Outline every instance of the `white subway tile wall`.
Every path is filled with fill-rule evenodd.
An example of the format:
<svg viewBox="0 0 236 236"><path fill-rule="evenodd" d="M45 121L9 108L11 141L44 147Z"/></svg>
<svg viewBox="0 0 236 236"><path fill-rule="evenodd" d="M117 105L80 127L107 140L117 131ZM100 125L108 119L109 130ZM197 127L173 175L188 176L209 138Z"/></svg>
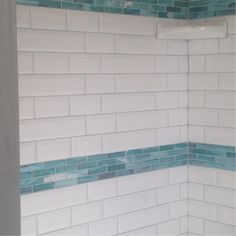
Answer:
<svg viewBox="0 0 236 236"><path fill-rule="evenodd" d="M235 16L225 17L228 24L228 33L225 38L217 39L211 39L189 40L188 47L189 45L189 93L189 141L225 145L235 146L235 131L236 97L236 57L235 50L236 46L235 35L236 31L235 26Z"/></svg>
<svg viewBox="0 0 236 236"><path fill-rule="evenodd" d="M220 170L203 167L189 166L189 185L188 183L189 190L188 213L189 215L189 232L194 234L201 235L229 235L227 236L235 235L236 231L236 173L232 171Z"/></svg>
<svg viewBox="0 0 236 236"><path fill-rule="evenodd" d="M227 17L229 35L225 39L197 40L160 40L156 38L156 18L106 14L57 9L17 6L18 43L19 57L19 73L21 164L55 160L78 156L120 151L131 149L182 142L191 141L230 145L234 145L235 125L234 121L235 109L234 97L235 89L234 16ZM187 231L194 235L204 235L217 233L231 235L235 234L235 176L234 172L196 167L180 167L80 185L21 196L22 215L22 235L164 235L187 235Z"/></svg>

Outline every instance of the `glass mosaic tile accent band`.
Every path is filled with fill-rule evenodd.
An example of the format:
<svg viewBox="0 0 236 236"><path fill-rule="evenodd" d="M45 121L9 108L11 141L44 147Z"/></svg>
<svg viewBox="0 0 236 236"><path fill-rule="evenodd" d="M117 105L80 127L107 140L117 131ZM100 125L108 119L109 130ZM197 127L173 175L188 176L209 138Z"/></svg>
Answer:
<svg viewBox="0 0 236 236"><path fill-rule="evenodd" d="M152 147L148 148L124 151L112 153L89 156L76 157L62 160L39 163L21 166L20 172L21 174L21 193L23 194L74 185L116 177L161 169L179 166L186 165L188 161L188 143L179 143L177 144Z"/></svg>
<svg viewBox="0 0 236 236"><path fill-rule="evenodd" d="M37 6L71 9L77 10L92 11L110 13L127 14L131 15L148 16L154 16L166 18L185 19L189 19L204 18L208 17L217 16L230 15L235 14L235 0L128 0L130 1L124 0L15 0L19 4Z"/></svg>
<svg viewBox="0 0 236 236"><path fill-rule="evenodd" d="M111 178L156 170L161 169L187 165L187 164L227 170L236 171L236 147L209 144L193 143L179 143L176 144L152 147L148 148L124 151L112 153L89 156L76 157L62 160L39 163L21 166L21 193L24 194L74 185Z"/></svg>
<svg viewBox="0 0 236 236"><path fill-rule="evenodd" d="M189 164L192 165L221 169L225 170L236 171L236 147L230 146L215 145L211 144L195 143L189 143Z"/></svg>

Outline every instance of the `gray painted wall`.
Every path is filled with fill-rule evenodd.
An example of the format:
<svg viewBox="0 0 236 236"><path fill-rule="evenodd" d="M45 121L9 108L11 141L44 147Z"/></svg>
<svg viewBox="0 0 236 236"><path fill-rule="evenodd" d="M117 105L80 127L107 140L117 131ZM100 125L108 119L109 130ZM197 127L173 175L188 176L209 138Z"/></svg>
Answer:
<svg viewBox="0 0 236 236"><path fill-rule="evenodd" d="M0 0L0 235L20 235L20 207L19 180L18 171L19 173L19 144L18 105L18 94L17 71L17 60L16 37L16 17L15 0Z"/></svg>

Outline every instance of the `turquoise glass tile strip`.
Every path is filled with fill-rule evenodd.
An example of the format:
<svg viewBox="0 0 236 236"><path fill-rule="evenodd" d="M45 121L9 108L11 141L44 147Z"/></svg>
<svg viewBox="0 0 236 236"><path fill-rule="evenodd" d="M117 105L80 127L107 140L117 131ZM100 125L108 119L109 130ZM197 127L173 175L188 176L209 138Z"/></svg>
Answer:
<svg viewBox="0 0 236 236"><path fill-rule="evenodd" d="M187 19L198 19L217 16L232 15L236 14L236 6L235 0L225 0L221 1L217 0L132 0L128 1L118 0L117 1L111 0L16 0L17 4L27 5L48 7L69 9L78 10L112 13L133 15L161 17L164 18Z"/></svg>
<svg viewBox="0 0 236 236"><path fill-rule="evenodd" d="M64 160L52 161L21 166L21 193L23 194L58 188L68 186L100 180L139 173L172 167L186 165L188 161L188 147L187 143L179 143L177 144L169 145L145 148L143 149L130 150L112 153L70 158Z"/></svg>
<svg viewBox="0 0 236 236"><path fill-rule="evenodd" d="M74 185L112 178L122 176L131 175L144 172L186 165L188 164L233 171L236 171L236 152L235 147L219 145L199 143L179 143L175 144L158 146L132 150L103 154L88 156L69 158L64 160L52 161L21 166L21 193L24 194Z"/></svg>

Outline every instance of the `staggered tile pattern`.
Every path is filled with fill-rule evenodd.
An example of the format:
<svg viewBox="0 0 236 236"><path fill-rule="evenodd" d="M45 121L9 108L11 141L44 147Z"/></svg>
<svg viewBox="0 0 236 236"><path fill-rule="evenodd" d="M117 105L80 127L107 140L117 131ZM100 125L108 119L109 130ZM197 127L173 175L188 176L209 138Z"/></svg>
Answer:
<svg viewBox="0 0 236 236"><path fill-rule="evenodd" d="M24 4L36 6L52 7L57 8L62 8L78 10L91 11L111 13L126 14L132 15L149 16L155 16L171 18L179 18L186 19L188 16L188 0L167 0L169 1L163 0L130 0L132 1L120 0L115 1L113 0L17 0L17 4Z"/></svg>
<svg viewBox="0 0 236 236"><path fill-rule="evenodd" d="M71 158L62 160L45 162L21 166L21 193L24 194L68 186L122 176L129 175L166 168L175 167L189 164L226 170L236 171L236 156L235 147L208 144L194 143L181 143L177 144L167 145L147 148L97 155Z"/></svg>
<svg viewBox="0 0 236 236"><path fill-rule="evenodd" d="M70 9L101 12L113 13L134 15L147 16L155 16L167 18L188 19L188 18L192 19L235 14L235 0L226 0L222 1L216 0L130 0L132 1L120 0L116 1L112 0L17 0L17 4L23 4L28 5Z"/></svg>
<svg viewBox="0 0 236 236"><path fill-rule="evenodd" d="M89 156L71 158L62 160L45 162L21 166L21 192L22 194L69 186L94 181L106 179L121 176L129 175L166 168L186 165L188 157L188 147L187 143L181 143L177 144L160 146L112 153Z"/></svg>
<svg viewBox="0 0 236 236"><path fill-rule="evenodd" d="M219 16L229 15L233 15L236 13L235 0L189 0L188 3L189 11L189 15L187 16L191 19L194 19L210 17Z"/></svg>

